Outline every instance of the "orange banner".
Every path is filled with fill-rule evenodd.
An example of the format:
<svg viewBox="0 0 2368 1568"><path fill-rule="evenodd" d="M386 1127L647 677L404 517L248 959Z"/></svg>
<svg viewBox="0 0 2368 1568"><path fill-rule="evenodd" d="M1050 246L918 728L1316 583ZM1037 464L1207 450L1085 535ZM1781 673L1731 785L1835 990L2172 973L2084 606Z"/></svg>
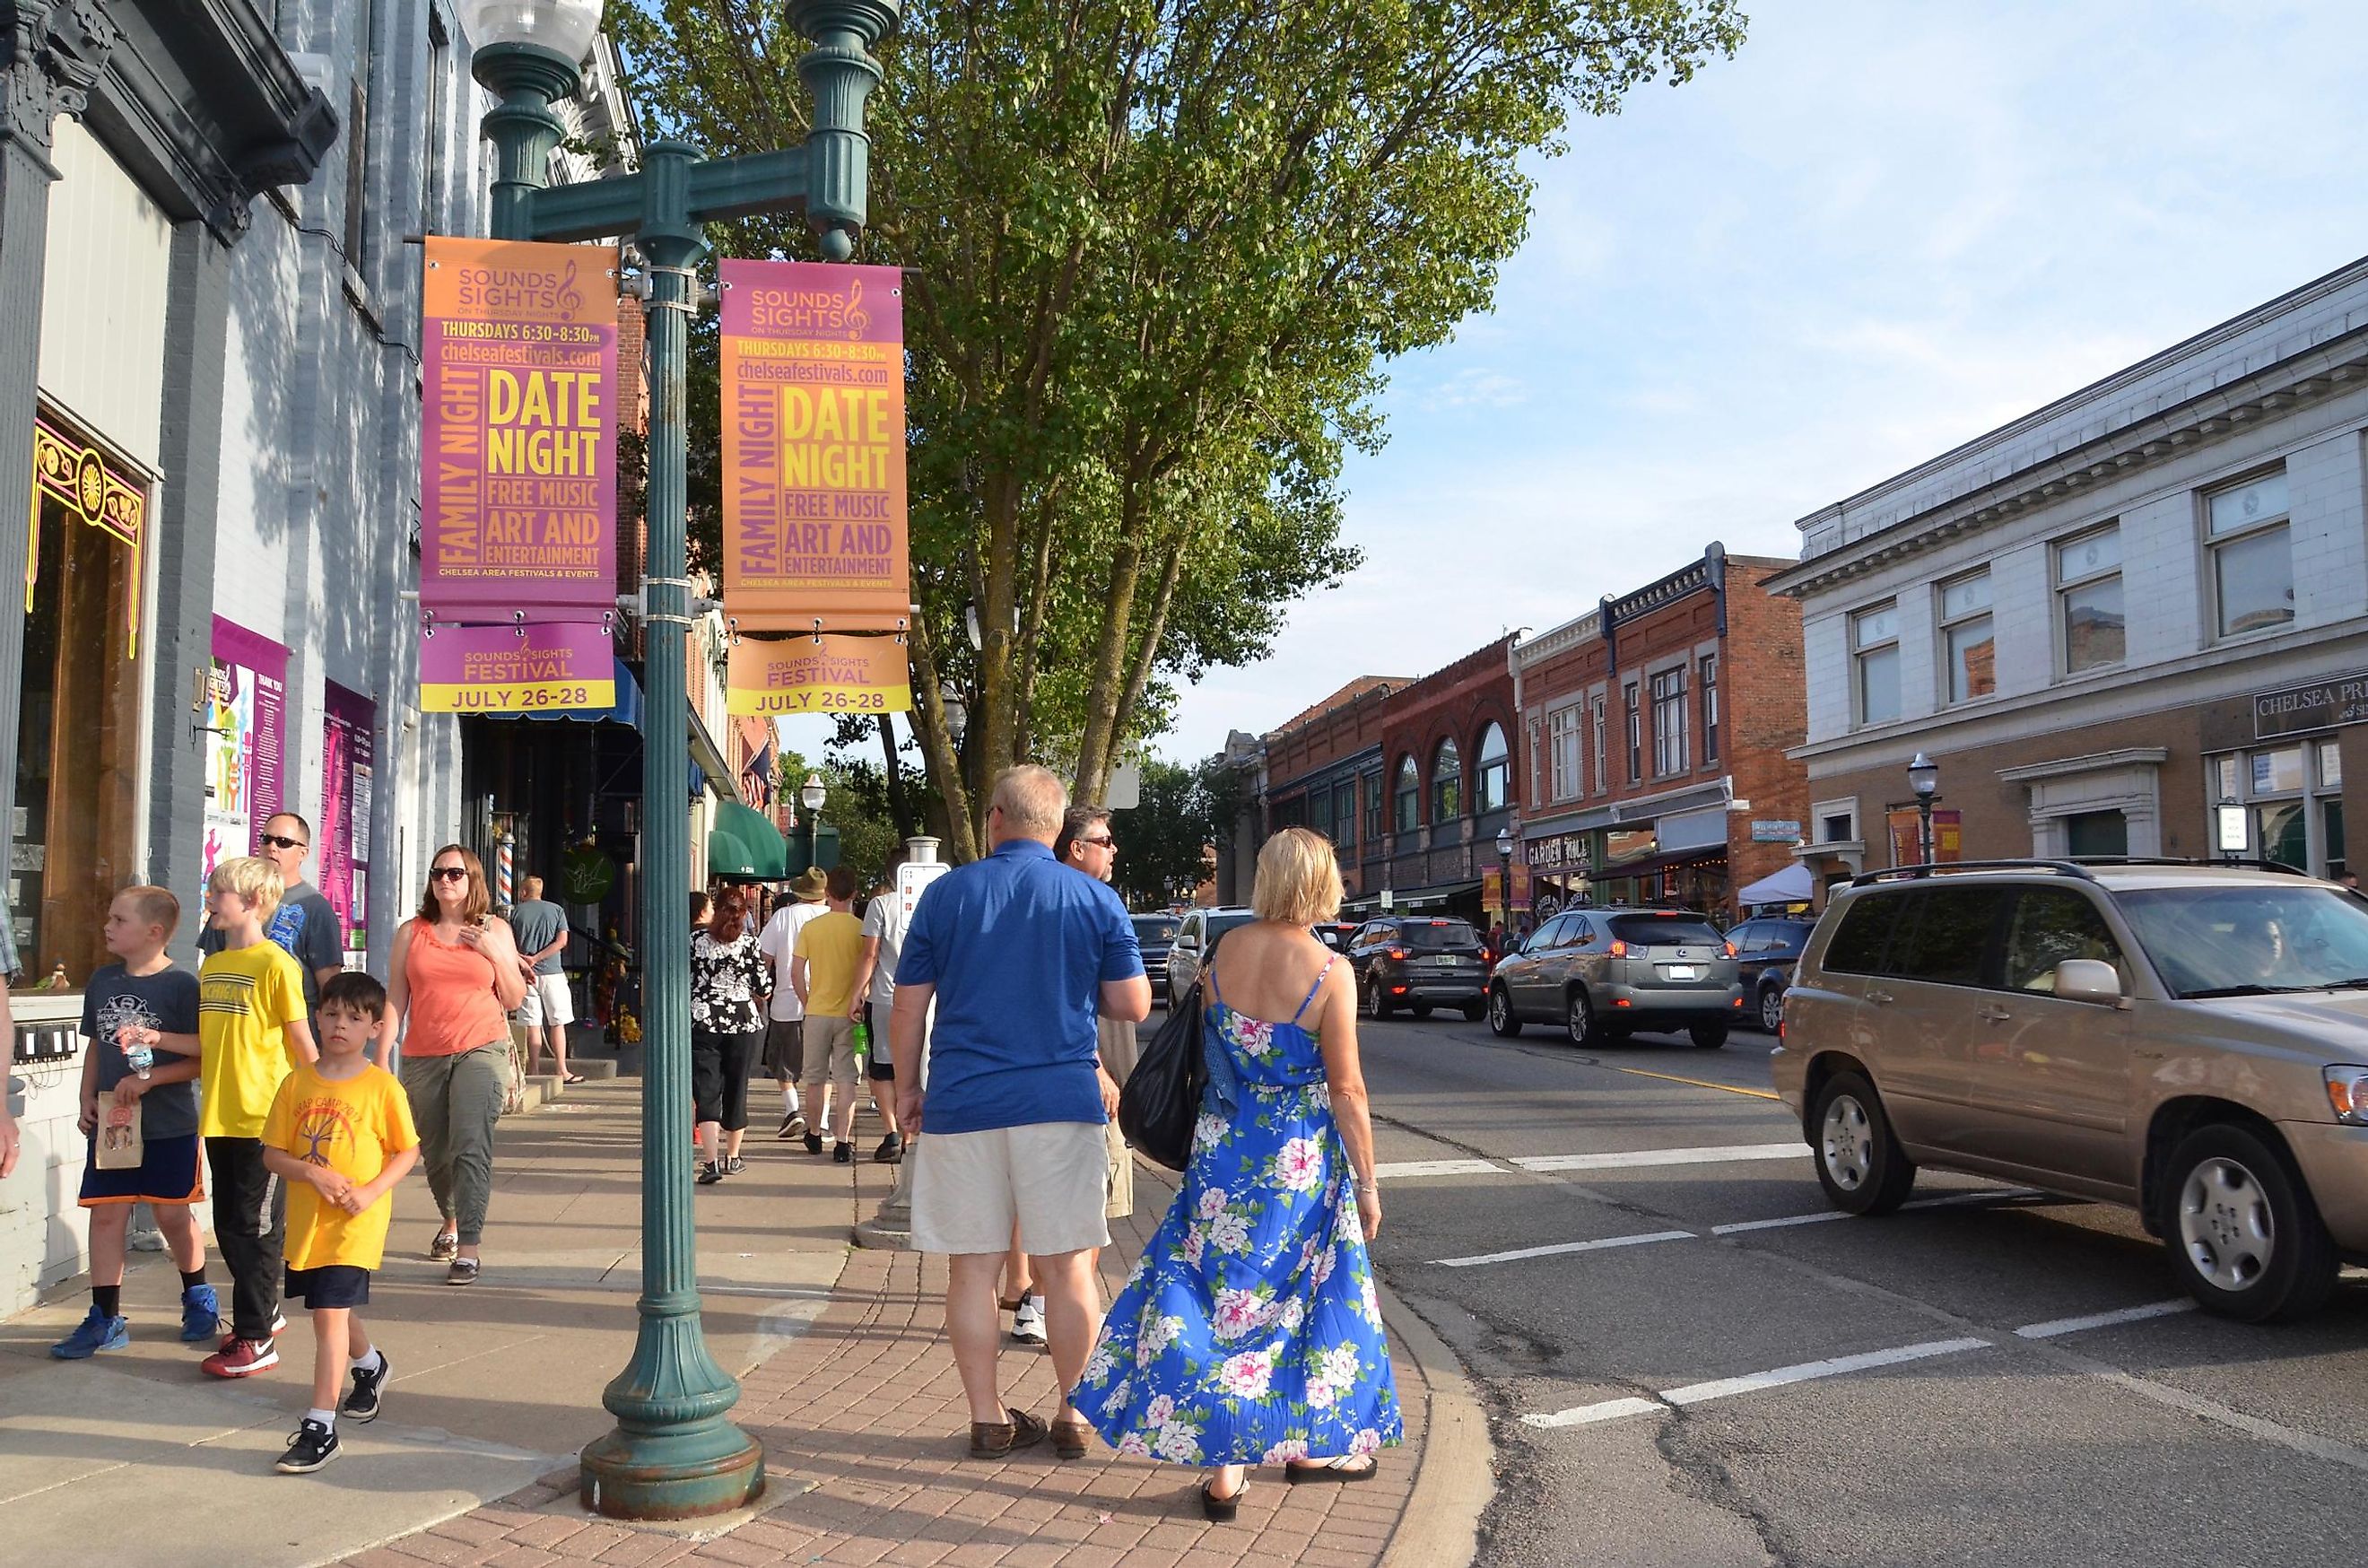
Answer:
<svg viewBox="0 0 2368 1568"><path fill-rule="evenodd" d="M912 710L907 649L901 638L825 635L763 641L740 637L729 651L727 705L730 714L775 717L814 713L877 713Z"/></svg>
<svg viewBox="0 0 2368 1568"><path fill-rule="evenodd" d="M903 626L912 599L908 557L905 377L899 268L727 259L721 263L725 611L742 630L892 630Z"/></svg>

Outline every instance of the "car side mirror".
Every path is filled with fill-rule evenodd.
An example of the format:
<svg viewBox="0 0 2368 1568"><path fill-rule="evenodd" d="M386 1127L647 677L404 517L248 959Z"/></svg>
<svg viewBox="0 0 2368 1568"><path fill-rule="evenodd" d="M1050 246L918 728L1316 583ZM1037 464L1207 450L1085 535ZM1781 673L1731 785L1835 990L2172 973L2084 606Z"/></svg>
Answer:
<svg viewBox="0 0 2368 1568"><path fill-rule="evenodd" d="M2097 960L2073 959L2062 961L2055 969L2054 995L2059 999L2104 1006L2117 1005L2124 999L2118 972L2112 965Z"/></svg>

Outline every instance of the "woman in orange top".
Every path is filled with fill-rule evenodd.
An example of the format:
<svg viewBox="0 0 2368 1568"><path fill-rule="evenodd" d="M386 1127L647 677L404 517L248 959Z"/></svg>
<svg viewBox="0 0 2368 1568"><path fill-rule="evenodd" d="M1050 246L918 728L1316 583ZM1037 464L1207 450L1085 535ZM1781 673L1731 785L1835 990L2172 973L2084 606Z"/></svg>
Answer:
<svg viewBox="0 0 2368 1568"><path fill-rule="evenodd" d="M381 1029L381 1061L403 1030L399 1075L410 1103L432 1191L443 1220L427 1256L450 1263L446 1283L467 1286L478 1278L480 1238L490 1194L493 1133L512 1082L507 1013L521 1005L528 983L509 926L494 915L479 857L457 844L437 850L417 916L400 926L393 944L386 1015Z"/></svg>

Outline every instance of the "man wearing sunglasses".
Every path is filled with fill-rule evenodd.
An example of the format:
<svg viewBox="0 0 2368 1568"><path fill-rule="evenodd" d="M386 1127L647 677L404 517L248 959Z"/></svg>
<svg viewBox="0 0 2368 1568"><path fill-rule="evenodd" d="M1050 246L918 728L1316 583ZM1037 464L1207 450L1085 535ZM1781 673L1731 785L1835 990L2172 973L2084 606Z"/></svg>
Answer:
<svg viewBox="0 0 2368 1568"><path fill-rule="evenodd" d="M343 931L334 908L317 888L301 876L310 844L311 829L305 819L293 812L281 812L268 820L257 841L256 854L272 864L280 875L285 891L278 909L266 929L266 936L296 960L301 971L308 1017L317 1014L320 986L343 969ZM225 948L225 934L209 925L199 938L199 952L210 955Z"/></svg>

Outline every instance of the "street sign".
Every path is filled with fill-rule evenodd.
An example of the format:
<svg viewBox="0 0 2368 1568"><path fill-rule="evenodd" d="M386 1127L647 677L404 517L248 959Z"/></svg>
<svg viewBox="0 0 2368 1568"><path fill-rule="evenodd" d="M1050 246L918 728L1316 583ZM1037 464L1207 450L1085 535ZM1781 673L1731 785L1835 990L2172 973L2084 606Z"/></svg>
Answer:
<svg viewBox="0 0 2368 1568"><path fill-rule="evenodd" d="M1119 765L1111 770L1106 786L1102 804L1112 811L1138 809L1141 802L1142 768L1139 763L1129 761Z"/></svg>
<svg viewBox="0 0 2368 1568"><path fill-rule="evenodd" d="M1379 893L1380 909L1385 914L1392 912L1395 906L1393 890L1385 889Z"/></svg>
<svg viewBox="0 0 2368 1568"><path fill-rule="evenodd" d="M1756 843L1792 843L1802 837L1802 824L1795 820L1756 820L1751 823L1751 840Z"/></svg>

